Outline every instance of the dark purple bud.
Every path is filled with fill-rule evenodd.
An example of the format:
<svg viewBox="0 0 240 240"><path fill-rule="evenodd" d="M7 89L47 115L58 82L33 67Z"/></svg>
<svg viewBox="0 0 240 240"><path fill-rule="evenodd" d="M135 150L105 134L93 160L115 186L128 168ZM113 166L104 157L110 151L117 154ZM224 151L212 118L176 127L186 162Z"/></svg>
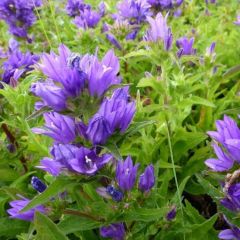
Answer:
<svg viewBox="0 0 240 240"><path fill-rule="evenodd" d="M34 189L40 193L44 192L45 191L47 187L38 177L34 176L33 176L31 180L31 184Z"/></svg>
<svg viewBox="0 0 240 240"><path fill-rule="evenodd" d="M110 185L108 187L107 185L106 191L112 198L114 201L119 202L123 199L124 196L122 192L114 187L115 186Z"/></svg>
<svg viewBox="0 0 240 240"><path fill-rule="evenodd" d="M176 216L176 206L173 206L171 210L166 214L166 217L167 221L172 221Z"/></svg>
<svg viewBox="0 0 240 240"><path fill-rule="evenodd" d="M143 174L140 175L139 182L139 189L143 192L147 192L154 186L155 182L154 168L152 164L148 166L147 166Z"/></svg>

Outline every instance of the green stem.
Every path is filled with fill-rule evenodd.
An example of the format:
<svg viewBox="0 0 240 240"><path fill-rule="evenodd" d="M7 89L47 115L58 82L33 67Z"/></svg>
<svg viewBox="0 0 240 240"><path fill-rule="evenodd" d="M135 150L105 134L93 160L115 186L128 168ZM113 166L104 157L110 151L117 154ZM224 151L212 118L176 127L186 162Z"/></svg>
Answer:
<svg viewBox="0 0 240 240"><path fill-rule="evenodd" d="M45 36L48 43L51 49L52 47L52 46L47 34L42 20L40 15L35 4L34 0L32 0L32 2L34 6L34 8L38 17L39 21Z"/></svg>
<svg viewBox="0 0 240 240"><path fill-rule="evenodd" d="M55 10L54 12L52 1L48 0L50 8L51 14L56 31L57 35L57 36L59 43L61 43L61 39L58 28L56 21L56 19Z"/></svg>
<svg viewBox="0 0 240 240"><path fill-rule="evenodd" d="M183 220L182 221L183 228L185 228L184 218L184 214L182 205L181 196L180 192L179 187L176 171L175 166L173 155L172 145L171 141L170 132L170 126L167 116L166 117L167 133L168 142L170 154L172 166L175 182L176 185L178 198L180 206L182 217ZM184 240L185 240L185 231L183 234Z"/></svg>

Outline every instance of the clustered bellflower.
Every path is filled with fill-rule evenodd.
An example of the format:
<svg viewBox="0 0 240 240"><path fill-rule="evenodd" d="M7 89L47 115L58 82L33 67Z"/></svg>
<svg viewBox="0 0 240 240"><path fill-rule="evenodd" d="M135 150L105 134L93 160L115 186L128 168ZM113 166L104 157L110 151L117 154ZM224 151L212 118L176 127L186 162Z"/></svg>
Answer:
<svg viewBox="0 0 240 240"><path fill-rule="evenodd" d="M27 38L28 38L28 29L33 25L36 20L36 17L34 11L35 7L39 7L43 4L41 0L2 0L0 2L0 19L4 20L7 24L9 28L10 33L18 37Z"/></svg>
<svg viewBox="0 0 240 240"><path fill-rule="evenodd" d="M18 80L22 77L28 72L32 70L33 70L33 66L39 59L40 58L36 55L32 54L29 52L24 53L20 51L18 42L16 40L12 39L9 42L9 50L4 58L7 58L2 64L0 67L3 71L1 78L2 78L2 82L3 82L10 85L14 87L17 85Z"/></svg>
<svg viewBox="0 0 240 240"><path fill-rule="evenodd" d="M109 162L112 158L111 154L103 153L97 149L97 145L101 144L105 144L109 137L117 132L124 133L128 127L132 120L136 109L135 102L129 97L129 87L124 87L115 89L110 96L105 96L110 86L121 83L121 78L118 76L120 67L119 62L117 58L112 50L108 51L101 61L97 56L87 54L82 56L71 52L65 45L60 45L58 55L53 52L49 54L43 54L38 67L43 73L47 79L32 84L30 91L42 100L35 105L37 110L46 107L50 111L44 113L45 126L32 128L33 132L51 137L54 141L54 144L50 151L53 158L46 157L42 159L39 168L44 170L55 176L61 173L67 173L89 175L94 175ZM80 107L87 109L92 103L91 112L80 117L75 111L80 108L79 105L88 98L87 105ZM84 141L90 142L93 147L84 147ZM78 139L82 139L82 143L78 144ZM71 112L71 116L63 112Z"/></svg>
<svg viewBox="0 0 240 240"><path fill-rule="evenodd" d="M93 10L90 4L86 4L83 0L68 0L66 7L66 10L69 15L69 16L74 17L73 23L78 27L83 29L92 28L96 27L96 26L105 13L105 3L101 2L98 7L98 11Z"/></svg>

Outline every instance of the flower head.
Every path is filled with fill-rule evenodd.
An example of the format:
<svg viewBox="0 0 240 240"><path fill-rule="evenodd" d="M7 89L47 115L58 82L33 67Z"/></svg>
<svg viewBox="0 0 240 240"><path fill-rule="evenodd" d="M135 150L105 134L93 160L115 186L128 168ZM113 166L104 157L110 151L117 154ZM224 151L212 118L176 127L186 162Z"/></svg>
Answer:
<svg viewBox="0 0 240 240"><path fill-rule="evenodd" d="M125 229L123 223L115 223L108 226L102 227L100 229L100 235L105 238L112 238L114 240L123 240L125 235Z"/></svg>
<svg viewBox="0 0 240 240"><path fill-rule="evenodd" d="M56 144L52 147L51 152L53 159L44 158L41 162L42 166L38 167L45 170L54 175L58 175L61 171L65 170L86 175L93 175L99 170L105 166L113 157L109 154L102 154L101 156L97 155L95 150L93 150L83 147L79 147L69 144Z"/></svg>
<svg viewBox="0 0 240 240"><path fill-rule="evenodd" d="M34 128L32 129L34 133L46 135L54 139L56 142L61 143L68 143L73 142L76 136L76 128L74 119L70 117L63 115L60 114L56 112L50 112L44 114L45 124L44 128Z"/></svg>
<svg viewBox="0 0 240 240"><path fill-rule="evenodd" d="M8 209L7 211L11 218L15 218L27 221L33 221L35 211L38 211L42 213L46 213L46 209L41 205L39 205L29 210L24 212L20 212L23 208L29 204L30 200L26 198L22 197L21 198L23 199L12 201L9 203L12 208Z"/></svg>
<svg viewBox="0 0 240 240"><path fill-rule="evenodd" d="M118 161L116 172L116 179L120 188L124 191L128 191L132 189L134 186L136 180L137 174L138 165L137 163L134 167L132 160L130 156L128 156L125 161Z"/></svg>
<svg viewBox="0 0 240 240"><path fill-rule="evenodd" d="M194 40L194 38L189 39L186 37L181 37L183 38L179 38L176 42L177 48L178 46L179 50L177 53L178 58L182 57L180 56L189 55L195 55L196 53L196 49L193 48Z"/></svg>
<svg viewBox="0 0 240 240"><path fill-rule="evenodd" d="M221 204L225 207L232 211L233 212L239 212L240 210L240 183L236 183L238 184L234 184L229 187L225 198L221 200Z"/></svg>
<svg viewBox="0 0 240 240"><path fill-rule="evenodd" d="M144 173L140 175L139 180L139 189L143 192L147 192L154 186L155 182L154 168L152 164L148 166L145 169Z"/></svg>
<svg viewBox="0 0 240 240"><path fill-rule="evenodd" d="M150 7L151 7L147 0L123 0L123 1L118 3L117 5L118 13L117 18L122 19L128 19L130 24L138 24L144 21L145 21L146 17L151 15Z"/></svg>
<svg viewBox="0 0 240 240"><path fill-rule="evenodd" d="M172 45L172 34L171 30L167 25L167 19L168 15L167 14L164 18L163 15L160 13L159 12L154 20L152 17L147 17L147 20L150 25L150 27L145 36L144 37L145 40L151 42L163 41L165 50L169 51Z"/></svg>
<svg viewBox="0 0 240 240"><path fill-rule="evenodd" d="M236 240L240 239L240 228L239 228L236 226L230 223L226 218L225 216L225 219L229 226L229 229L222 230L219 234L219 236L218 234L219 239L224 239L228 240L232 239Z"/></svg>
<svg viewBox="0 0 240 240"><path fill-rule="evenodd" d="M31 27L36 20L36 17L34 13L34 6L38 7L42 4L41 0L30 1L26 0L1 0L0 3L0 19L4 20L8 25L10 33L18 37L28 38L27 35L28 28Z"/></svg>

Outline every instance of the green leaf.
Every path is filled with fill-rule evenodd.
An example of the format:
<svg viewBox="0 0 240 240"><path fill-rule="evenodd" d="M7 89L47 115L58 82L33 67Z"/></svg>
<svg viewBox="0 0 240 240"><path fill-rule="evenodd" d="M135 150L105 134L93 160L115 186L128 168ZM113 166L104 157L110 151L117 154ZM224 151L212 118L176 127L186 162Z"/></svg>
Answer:
<svg viewBox="0 0 240 240"><path fill-rule="evenodd" d="M181 183L179 186L179 192L180 196L181 196L186 184L187 184L188 180L189 180L190 176L187 176ZM178 193L177 190L174 196L171 201L176 204L177 203L179 202L178 195Z"/></svg>
<svg viewBox="0 0 240 240"><path fill-rule="evenodd" d="M215 104L214 104L211 102L205 99L198 96L193 96L189 98L187 98L178 103L178 106L193 105L202 105L214 108L216 107Z"/></svg>
<svg viewBox="0 0 240 240"><path fill-rule="evenodd" d="M1 218L0 219L0 236L9 237L15 237L16 235L27 231L29 226L29 223L24 221L13 219L8 218L10 217L3 217Z"/></svg>
<svg viewBox="0 0 240 240"><path fill-rule="evenodd" d="M163 217L166 212L166 209L162 208L146 209L139 208L135 210L131 210L130 212L125 213L122 217L124 221L136 221L147 222L154 221Z"/></svg>
<svg viewBox="0 0 240 240"><path fill-rule="evenodd" d="M0 181L12 181L16 180L19 176L17 172L12 169L8 168L4 168L6 169L0 169Z"/></svg>
<svg viewBox="0 0 240 240"><path fill-rule="evenodd" d="M52 197L64 191L70 184L72 185L73 183L68 180L59 178L57 178L44 192L38 195L25 207L20 211L23 212L33 208L34 207L38 205L46 203Z"/></svg>
<svg viewBox="0 0 240 240"><path fill-rule="evenodd" d="M84 231L93 229L97 228L102 225L102 223L86 218L79 216L64 216L60 223L58 224L58 228L60 229L66 234L72 233L80 231Z"/></svg>
<svg viewBox="0 0 240 240"><path fill-rule="evenodd" d="M54 223L46 216L40 213L41 212L36 212L35 214L34 225L37 231L37 235L36 240L66 240L68 239L64 234L58 227L58 226Z"/></svg>

